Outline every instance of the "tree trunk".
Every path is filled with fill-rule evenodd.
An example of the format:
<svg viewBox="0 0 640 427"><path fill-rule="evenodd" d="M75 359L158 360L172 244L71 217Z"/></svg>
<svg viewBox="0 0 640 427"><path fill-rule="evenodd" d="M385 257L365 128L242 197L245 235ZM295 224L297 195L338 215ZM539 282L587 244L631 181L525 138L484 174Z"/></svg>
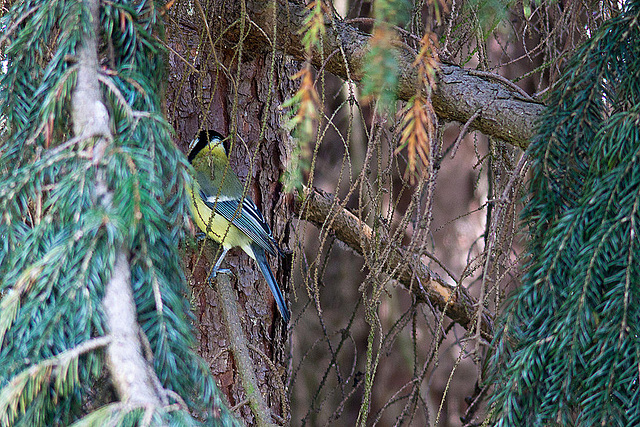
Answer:
<svg viewBox="0 0 640 427"><path fill-rule="evenodd" d="M169 77L166 109L170 120L177 132L177 143L187 152L189 143L200 129L214 129L225 135L236 134L231 140L230 163L242 182L250 181L247 191L264 215L282 249L287 251L289 230L286 222L290 211L285 208L280 181L289 137L283 130L279 105L292 94L293 83L287 76L295 74L297 66L278 54L249 56L240 44L232 46L221 43L211 47L219 35L219 23L210 18L208 25L202 22L201 16L214 17L223 12L225 5L216 4L214 11L201 11L196 3L191 10L185 1L171 11L174 20L168 20L167 37L172 52L168 53ZM222 301L216 281L207 285L206 278L219 252L219 247L207 239L186 250L185 265L193 289L192 302L196 318L199 352L209 364L231 406L240 405L239 414L248 424L261 423L245 393L238 355L232 351L229 336L229 318L221 311L222 305L236 304L249 355L253 364L258 388L276 419L262 419L266 422L278 421L277 417L288 418L288 396L283 387L287 382L284 342L287 335L268 287L255 262L239 249L230 250L222 266L231 270L230 282L234 290L233 301ZM271 257L269 261L283 292L287 294L291 256L281 258ZM248 21L237 25L250 26Z"/></svg>

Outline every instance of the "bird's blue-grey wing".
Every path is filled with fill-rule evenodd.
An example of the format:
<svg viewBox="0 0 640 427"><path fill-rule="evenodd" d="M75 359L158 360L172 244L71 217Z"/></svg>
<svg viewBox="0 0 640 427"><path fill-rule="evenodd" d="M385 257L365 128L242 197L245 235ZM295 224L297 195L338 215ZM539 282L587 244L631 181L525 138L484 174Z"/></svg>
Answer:
<svg viewBox="0 0 640 427"><path fill-rule="evenodd" d="M200 194L204 202L208 207L216 212L232 223L240 230L271 255L277 255L277 245L270 228L266 222L263 216L255 204L248 196L242 201L242 206L239 210L240 201L235 199L226 199L222 196L216 200L216 195L209 196L202 190Z"/></svg>

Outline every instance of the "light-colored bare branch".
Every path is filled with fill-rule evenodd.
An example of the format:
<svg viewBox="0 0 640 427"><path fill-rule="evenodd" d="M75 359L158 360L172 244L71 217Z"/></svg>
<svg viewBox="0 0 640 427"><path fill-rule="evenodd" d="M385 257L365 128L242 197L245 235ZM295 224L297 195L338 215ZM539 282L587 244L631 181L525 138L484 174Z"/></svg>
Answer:
<svg viewBox="0 0 640 427"><path fill-rule="evenodd" d="M231 351L246 394L249 405L255 417L258 426L266 426L273 425L271 413L265 400L260 392L254 364L249 354L249 344L240 322L240 317L237 310L237 298L228 276L224 274L217 275L216 281L224 320L227 328Z"/></svg>
<svg viewBox="0 0 640 427"><path fill-rule="evenodd" d="M464 288L448 284L429 269L420 259L418 255L411 253L400 246L390 251L390 255L385 261L385 270L398 272L393 276L416 296L421 301L428 301L451 319L468 330L473 331L476 325L476 316L478 304L467 292ZM314 188L304 188L304 203L296 203L294 210L300 218L328 228L334 233L336 237L358 253L363 254L374 242L373 230L356 216L340 205L333 197ZM480 330L483 338L490 340L493 334L493 317L484 310L480 322Z"/></svg>
<svg viewBox="0 0 640 427"><path fill-rule="evenodd" d="M131 275L128 250L121 246L117 252L115 265L110 279L106 285L103 303L107 326L111 340L106 349L109 370L112 380L121 400L151 408L163 405L162 393L153 385L159 383L153 370L143 356L135 305L131 285ZM99 18L99 0L84 0L86 7L90 10L93 23L92 30L84 35L78 50L78 62L77 83L72 96L72 114L75 137L83 139L96 138L92 153L93 163L99 167L96 185L98 198L96 202L106 207L111 204L113 196L107 185L104 168L100 168L106 149L113 139L109 125L109 116L101 95L98 72L99 68L97 52L98 47L97 38Z"/></svg>

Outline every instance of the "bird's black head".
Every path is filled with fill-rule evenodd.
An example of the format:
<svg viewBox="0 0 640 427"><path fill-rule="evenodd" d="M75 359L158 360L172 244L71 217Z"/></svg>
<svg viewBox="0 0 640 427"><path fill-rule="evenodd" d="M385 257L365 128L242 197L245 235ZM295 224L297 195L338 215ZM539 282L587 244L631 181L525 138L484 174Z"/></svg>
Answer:
<svg viewBox="0 0 640 427"><path fill-rule="evenodd" d="M221 134L214 130L201 130L195 140L190 144L191 150L188 156L188 161L192 162L199 152L212 142L216 142L218 141L222 142L224 138ZM229 150L223 142L223 146L227 155Z"/></svg>

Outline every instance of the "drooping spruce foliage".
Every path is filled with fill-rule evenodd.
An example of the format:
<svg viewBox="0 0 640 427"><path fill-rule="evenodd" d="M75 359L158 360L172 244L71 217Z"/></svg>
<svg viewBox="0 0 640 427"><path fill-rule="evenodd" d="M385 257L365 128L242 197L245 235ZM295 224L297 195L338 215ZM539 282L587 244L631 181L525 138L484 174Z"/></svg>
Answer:
<svg viewBox="0 0 640 427"><path fill-rule="evenodd" d="M88 425L138 425L143 418L155 425L218 425L229 417L207 368L194 353L185 282L177 247L184 233L186 160L171 141L171 131L161 112L164 54L157 37L163 33L159 17L160 5L152 1L101 1L99 43L103 62L100 77L105 103L109 110L114 138L98 165L92 160L92 141L73 137L71 119L72 94L77 74L76 52L84 36L92 29L90 15L82 1L72 0L16 1L0 23L7 42L2 51L7 71L0 75L0 283L0 425L66 425L80 420ZM116 253L122 247L130 254L131 279L140 327L150 343L155 371L172 405L152 412L115 403L99 408L88 396L95 396L94 382L104 373L104 348L99 338L106 334L102 307L105 285L112 276ZM96 202L103 188L97 188L97 170L105 172L107 188L113 196L109 207Z"/></svg>
<svg viewBox="0 0 640 427"><path fill-rule="evenodd" d="M532 237L528 250L530 258L522 286L510 302L500 334L496 338L495 355L493 359L495 394L492 400L493 420L500 426L598 425L617 426L640 425L640 243L639 239L640 209L640 1L632 0L625 5L623 13L609 21L580 49L568 66L564 77L554 90L530 150L533 176L530 185L530 196L523 217Z"/></svg>

